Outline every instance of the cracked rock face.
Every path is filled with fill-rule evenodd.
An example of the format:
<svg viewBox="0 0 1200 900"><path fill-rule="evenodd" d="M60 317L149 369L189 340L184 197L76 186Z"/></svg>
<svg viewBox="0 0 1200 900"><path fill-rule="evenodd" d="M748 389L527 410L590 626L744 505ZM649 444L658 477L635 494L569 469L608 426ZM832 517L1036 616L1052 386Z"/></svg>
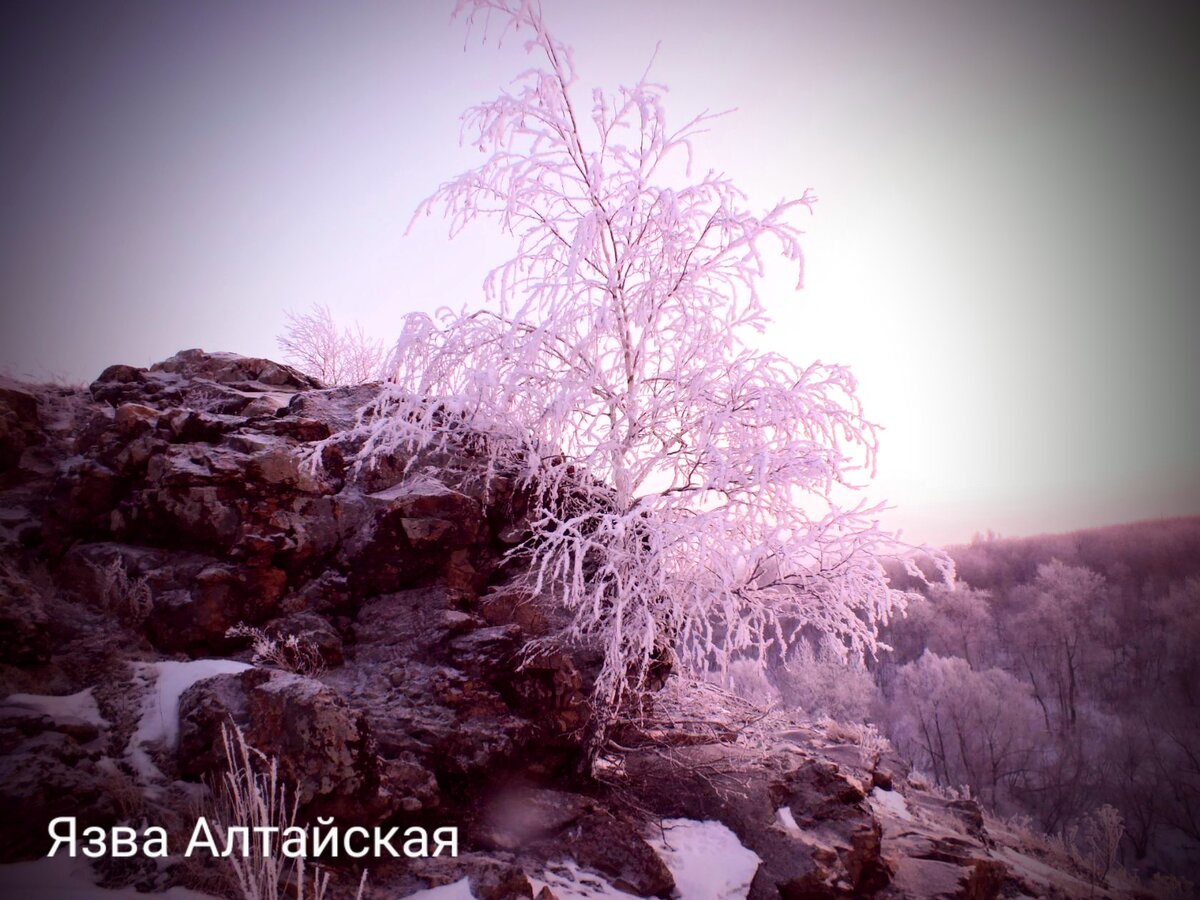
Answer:
<svg viewBox="0 0 1200 900"><path fill-rule="evenodd" d="M485 615L483 596L504 583L505 533L513 529L511 479L487 484L474 461L443 457L436 461L393 459L355 476L333 452L331 466L310 466L311 444L349 425L375 388L324 388L308 376L268 360L186 351L146 369L113 365L82 394L55 396L5 384L0 392L0 507L17 527L0 530L0 552L11 571L40 567L51 572L60 620L49 621L41 594L16 576L0 581L0 646L13 689L40 677L72 690L114 660L96 660L97 633L59 640L65 621L99 616L127 648L128 659L248 657L247 639L226 635L235 624L257 629L280 646L292 638L312 650L311 671L295 674L259 667L202 681L183 692L178 748L155 761L167 774L196 779L219 770L222 723L238 723L251 744L276 757L306 816L327 815L369 823L440 808L450 815L469 809L474 789L498 774L533 767L547 776L577 769L581 750L568 730L579 729L589 681L582 661L562 654L519 673L517 654L548 620L529 616L520 623ZM114 664L105 675L117 683L130 675ZM557 700L548 704L540 683L551 683ZM12 759L35 751L18 741ZM551 715L556 705L572 712L563 719ZM62 756L47 752L44 768Z"/></svg>
<svg viewBox="0 0 1200 900"><path fill-rule="evenodd" d="M721 742L674 748L670 755L634 749L622 758L623 792L583 772L589 693L600 659L574 646L524 659L521 648L552 630L562 615L515 584L509 550L528 534L527 508L515 474L489 472L467 452L390 458L356 472L349 440L328 444L320 466L310 464L313 445L351 426L376 387L326 388L288 365L191 349L148 368L112 365L85 391L0 382L0 695L73 696L91 689L99 707L90 721L0 702L0 804L27 813L21 822L0 824L0 852L7 861L37 857L48 848L44 824L58 814L106 826L138 816L169 815L171 797L191 795L222 770L221 728L234 722L251 745L275 758L306 819L325 815L350 824L459 824L463 854L458 860L379 861L371 882L393 895L469 877L476 897L532 897L528 875L569 864L636 896L671 896L675 878L645 839L656 816L721 821L761 860L749 897L993 897L1019 884L992 846L977 806L918 793L906 783L904 763L807 732L766 756ZM250 663L254 633L276 650L249 668L197 680L179 691L177 736L136 744L152 727L147 711L174 715L147 703L162 686L140 684L134 674L164 660L236 659ZM140 872L146 887L163 888L174 875L167 867ZM708 775L734 761L737 775Z"/></svg>

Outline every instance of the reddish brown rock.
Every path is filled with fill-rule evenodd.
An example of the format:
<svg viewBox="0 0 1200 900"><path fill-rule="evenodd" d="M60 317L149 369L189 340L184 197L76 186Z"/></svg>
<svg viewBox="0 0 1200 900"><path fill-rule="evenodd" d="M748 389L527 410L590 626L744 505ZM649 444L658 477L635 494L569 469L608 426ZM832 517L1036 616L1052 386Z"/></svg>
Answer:
<svg viewBox="0 0 1200 900"><path fill-rule="evenodd" d="M285 654L240 673L201 681L182 695L178 746L148 749L167 777L220 774L222 725L236 722L252 745L275 760L307 817L331 815L346 823L460 825L461 858L372 864L372 882L386 896L469 878L476 897L530 897L530 875L563 858L633 894L669 896L674 880L641 835L654 816L721 821L761 859L749 897L875 897L886 900L941 896L983 900L1027 890L994 852L979 806L912 790L904 760L797 734L786 749L766 753L699 737L688 746L637 745L601 783L588 775L589 694L600 662L594 651L568 645L526 660L521 648L562 626L564 613L513 584L521 562L506 555L529 534L529 489L514 472L487 472L471 446L403 453L355 467L361 436L345 433L380 387L331 388L274 361L189 350L148 368L111 366L85 391L0 384L0 559L21 577L0 581L0 690L70 694L95 685L113 725L51 722L29 711L0 722L0 799L38 827L55 815L76 813L88 822L115 823L120 797L100 776L134 777L128 750L141 713L130 664L179 656L252 658L248 640L227 637L229 627L246 623L280 643L292 638L316 649L318 677L281 670L299 664ZM27 856L40 851L27 828L0 835ZM45 585L35 588L25 575L41 571Z"/></svg>

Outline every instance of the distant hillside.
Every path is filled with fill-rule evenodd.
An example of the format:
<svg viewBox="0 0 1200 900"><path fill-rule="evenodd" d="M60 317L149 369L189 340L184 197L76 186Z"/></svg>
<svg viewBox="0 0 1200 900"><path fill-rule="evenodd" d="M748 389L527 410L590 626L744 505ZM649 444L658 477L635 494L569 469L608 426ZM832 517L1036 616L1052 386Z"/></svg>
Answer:
<svg viewBox="0 0 1200 900"><path fill-rule="evenodd" d="M873 707L895 747L947 788L969 783L974 794L1000 815L1029 815L1038 831L1050 834L1100 828L1099 821L1120 821L1116 860L1146 877L1183 878L1178 896L1191 896L1200 879L1200 578L1200 516L1011 539L988 538L946 549L957 565L957 585L924 585L905 575L892 583L922 594L881 635L893 650L872 666L879 695Z"/></svg>
<svg viewBox="0 0 1200 900"><path fill-rule="evenodd" d="M1072 566L1084 566L1104 576L1109 584L1123 588L1142 588L1159 591L1169 583L1200 575L1200 516L1141 521L1061 533L1009 538L990 536L977 538L968 544L952 545L944 548L954 561L959 579L974 587L1005 590L1030 581L1036 576L1037 566L1055 559ZM904 589L920 590L920 582L905 574L897 564L889 570L893 584ZM936 570L930 565L925 567L931 575Z"/></svg>
<svg viewBox="0 0 1200 900"><path fill-rule="evenodd" d="M1069 565L1085 566L1103 575L1110 584L1125 586L1158 585L1200 574L1200 519L1196 517L1153 520L1070 532L1018 538L997 538L977 540L970 544L946 548L955 561L960 579L976 587L1008 587L1031 580L1036 574L1037 566L1055 558Z"/></svg>

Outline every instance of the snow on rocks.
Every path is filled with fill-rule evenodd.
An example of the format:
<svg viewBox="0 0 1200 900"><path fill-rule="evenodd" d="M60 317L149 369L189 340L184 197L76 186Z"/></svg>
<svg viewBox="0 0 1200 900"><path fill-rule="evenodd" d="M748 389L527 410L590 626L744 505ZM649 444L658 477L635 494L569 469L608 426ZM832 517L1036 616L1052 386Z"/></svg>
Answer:
<svg viewBox="0 0 1200 900"><path fill-rule="evenodd" d="M540 878L529 878L535 898L544 889L548 889L553 895L561 900L633 900L637 896L620 890L593 872L583 869L573 862L565 861L543 872Z"/></svg>
<svg viewBox="0 0 1200 900"><path fill-rule="evenodd" d="M721 822L684 819L663 820L661 836L650 839L649 843L662 857L674 877L679 896L695 900L745 900L761 860L756 854L744 847L735 834Z"/></svg>
<svg viewBox="0 0 1200 900"><path fill-rule="evenodd" d="M62 696L27 694L12 694L0 701L0 706L13 706L31 710L47 717L58 723L84 722L92 725L99 729L107 727L107 723L101 715L94 696L94 688L89 688L74 694Z"/></svg>
<svg viewBox="0 0 1200 900"><path fill-rule="evenodd" d="M663 820L658 834L649 838L647 842L665 863L675 882L675 895L686 900L745 900L760 862L758 855L744 847L733 832L720 822L676 818ZM555 897L567 900L624 900L638 896L619 889L609 880L570 861L561 861L546 868L539 877L529 879L535 896L544 888L549 888Z"/></svg>
<svg viewBox="0 0 1200 900"><path fill-rule="evenodd" d="M166 749L173 749L177 743L179 731L179 704L181 695L194 684L208 677L239 672L251 668L248 664L228 659L203 659L186 661L164 661L137 665L134 681L142 685L145 692L140 719L128 746L127 755L135 770L146 783L153 783L162 780L164 776L147 751L150 746L160 744Z"/></svg>
<svg viewBox="0 0 1200 900"><path fill-rule="evenodd" d="M422 890L408 896L405 900L475 900L469 884L469 878L463 878L458 881L448 884Z"/></svg>
<svg viewBox="0 0 1200 900"><path fill-rule="evenodd" d="M895 818L910 821L914 821L914 816L910 811L904 798L901 794L893 790L882 790L876 787L870 794L868 800L873 810L878 815L887 813Z"/></svg>

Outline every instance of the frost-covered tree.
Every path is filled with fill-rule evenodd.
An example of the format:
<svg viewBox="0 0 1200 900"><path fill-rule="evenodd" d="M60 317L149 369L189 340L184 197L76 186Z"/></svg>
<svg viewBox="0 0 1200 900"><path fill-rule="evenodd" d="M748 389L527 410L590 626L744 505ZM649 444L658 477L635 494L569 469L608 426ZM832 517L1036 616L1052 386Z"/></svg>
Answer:
<svg viewBox="0 0 1200 900"><path fill-rule="evenodd" d="M287 325L284 332L277 337L277 342L289 361L306 373L318 378L328 385L353 385L382 379L385 373L384 366L387 356L382 341L368 337L360 324L355 327L338 327L328 306L317 303L307 314L286 312Z"/></svg>
<svg viewBox="0 0 1200 900"><path fill-rule="evenodd" d="M779 658L804 630L834 635L854 655L875 650L877 625L902 603L877 560L894 545L873 519L877 510L852 493L873 467L877 432L862 414L852 373L838 365L800 365L748 343L767 321L757 286L771 245L801 271L802 259L796 216L813 206L811 192L756 212L729 178L712 171L691 177L692 143L713 118L705 113L673 127L663 107L664 88L644 76L614 93L581 91L571 51L548 31L539 4L514 0L460 0L456 12L485 33L522 36L536 63L503 94L466 112L463 131L483 155L483 164L442 185L417 211L445 213L452 236L476 219L491 218L516 239L517 255L488 275L483 310L409 316L390 363L392 381L362 419L360 462L458 441L465 429L482 436L492 470L516 473L533 496L532 534L517 551L527 557L531 590L568 610L570 625L554 639L598 645L605 661L594 691L600 725L665 664L707 670L738 660Z"/></svg>
<svg viewBox="0 0 1200 900"><path fill-rule="evenodd" d="M991 597L988 591L974 589L960 581L951 585L941 584L932 585L927 591L928 597L916 597L907 605L905 617L894 621L885 632L885 638L893 650L889 659L897 665L916 660L926 648L941 656L958 656L964 658L975 669L983 668L993 663L997 654L996 626L991 608Z"/></svg>
<svg viewBox="0 0 1200 900"><path fill-rule="evenodd" d="M863 660L848 657L842 644L829 634L815 641L802 638L792 648L784 665L776 668L774 673L783 702L788 706L797 707L813 717L827 717L843 723L865 722L871 719L880 699L880 694Z"/></svg>
<svg viewBox="0 0 1200 900"><path fill-rule="evenodd" d="M927 650L919 659L899 669L888 714L890 720L889 734L899 749L923 765L929 765L936 780L948 786L968 785L995 808L1005 791L1021 784L1035 761L1045 737L1028 686L1001 669L973 670L963 658L943 657Z"/></svg>
<svg viewBox="0 0 1200 900"><path fill-rule="evenodd" d="M1081 676L1094 608L1103 608L1100 598L1105 584L1103 577L1086 567L1066 565L1056 559L1038 566L1035 581L1012 592L1024 611L1015 618L1013 639L1021 665L1029 679L1036 698L1043 710L1047 725L1063 730L1073 728L1077 722L1081 696Z"/></svg>

